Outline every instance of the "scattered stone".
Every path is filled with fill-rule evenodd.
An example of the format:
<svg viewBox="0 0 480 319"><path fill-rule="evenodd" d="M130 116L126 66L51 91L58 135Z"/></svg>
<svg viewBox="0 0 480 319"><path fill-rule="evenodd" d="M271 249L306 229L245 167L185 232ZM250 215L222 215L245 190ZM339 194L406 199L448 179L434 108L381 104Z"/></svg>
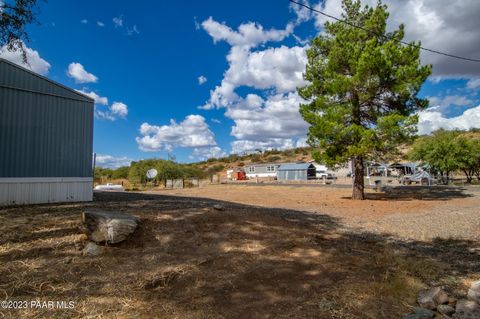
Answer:
<svg viewBox="0 0 480 319"><path fill-rule="evenodd" d="M437 311L442 314L448 315L452 315L455 311L455 309L451 306L442 304L437 306Z"/></svg>
<svg viewBox="0 0 480 319"><path fill-rule="evenodd" d="M439 287L434 287L420 291L417 300L418 304L423 308L434 310L438 304L443 304L448 303L449 297L447 293Z"/></svg>
<svg viewBox="0 0 480 319"><path fill-rule="evenodd" d="M480 318L480 306L474 301L465 299L461 299L457 301L457 303L456 310L452 317L454 319L475 319Z"/></svg>
<svg viewBox="0 0 480 319"><path fill-rule="evenodd" d="M446 295L444 291L439 287L431 287L433 288L422 290L420 291L417 300L418 304L423 308L434 310L438 304L437 300L442 301L443 301L445 296L442 294ZM448 299L448 294L447 297Z"/></svg>
<svg viewBox="0 0 480 319"><path fill-rule="evenodd" d="M88 242L86 246L84 248L82 252L83 255L86 256L98 256L104 253L105 248L96 244L92 242Z"/></svg>
<svg viewBox="0 0 480 319"><path fill-rule="evenodd" d="M457 300L456 298L452 297L450 297L448 301L448 305L453 306L451 307L455 307Z"/></svg>
<svg viewBox="0 0 480 319"><path fill-rule="evenodd" d="M449 299L449 297L447 293L443 290L439 288L439 289L438 293L434 296L434 301L435 301L437 305L446 304L448 303Z"/></svg>
<svg viewBox="0 0 480 319"><path fill-rule="evenodd" d="M225 209L223 205L218 204L214 204L216 205L213 205L213 207L215 210L222 211Z"/></svg>
<svg viewBox="0 0 480 319"><path fill-rule="evenodd" d="M429 319L434 317L435 315L436 314L432 311L428 309L420 308L415 308L415 313L418 317L420 319Z"/></svg>
<svg viewBox="0 0 480 319"><path fill-rule="evenodd" d="M469 299L476 302L476 303L480 304L480 281L477 281L473 282L469 290L468 289L467 298Z"/></svg>
<svg viewBox="0 0 480 319"><path fill-rule="evenodd" d="M436 314L432 311L428 309L422 308L415 308L415 313L405 316L404 319L430 319L434 317L435 315Z"/></svg>

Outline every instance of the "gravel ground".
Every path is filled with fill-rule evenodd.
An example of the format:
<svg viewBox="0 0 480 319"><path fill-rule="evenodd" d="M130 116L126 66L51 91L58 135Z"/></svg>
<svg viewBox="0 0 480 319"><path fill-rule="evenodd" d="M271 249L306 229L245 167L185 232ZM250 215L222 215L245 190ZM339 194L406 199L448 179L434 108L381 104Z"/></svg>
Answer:
<svg viewBox="0 0 480 319"><path fill-rule="evenodd" d="M369 222L362 226L368 230L372 230L376 232L394 234L401 237L409 238L419 240L431 240L435 238L442 238L446 239L451 238L459 239L480 240L480 207L465 206L463 207L454 207L436 208L435 211L408 215L398 214L387 216L377 221Z"/></svg>
<svg viewBox="0 0 480 319"><path fill-rule="evenodd" d="M388 189L385 193L378 193L368 190L367 200L359 202L350 200L350 189L342 189L337 187L319 186L280 186L266 185L261 187L242 185L218 185L204 188L160 191L161 193L179 196L203 197L265 207L285 208L323 214L338 218L345 228L385 235L392 235L399 239L423 241L430 241L436 238L441 239L462 239L479 241L480 237L480 187L476 186L462 187L446 187L438 186L433 188L412 186L408 187L396 187Z"/></svg>

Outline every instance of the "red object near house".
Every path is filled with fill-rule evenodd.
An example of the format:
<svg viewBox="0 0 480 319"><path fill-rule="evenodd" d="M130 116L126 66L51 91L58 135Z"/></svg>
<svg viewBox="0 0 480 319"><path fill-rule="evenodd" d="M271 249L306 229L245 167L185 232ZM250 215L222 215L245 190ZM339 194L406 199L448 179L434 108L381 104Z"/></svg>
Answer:
<svg viewBox="0 0 480 319"><path fill-rule="evenodd" d="M247 180L246 174L245 171L237 171L236 181L237 180Z"/></svg>

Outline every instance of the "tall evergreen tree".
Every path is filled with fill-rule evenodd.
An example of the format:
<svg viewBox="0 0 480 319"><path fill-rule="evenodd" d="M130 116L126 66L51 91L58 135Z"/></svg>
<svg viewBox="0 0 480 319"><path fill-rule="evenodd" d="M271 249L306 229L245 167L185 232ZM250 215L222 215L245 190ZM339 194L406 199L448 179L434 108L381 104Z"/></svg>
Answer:
<svg viewBox="0 0 480 319"><path fill-rule="evenodd" d="M397 30L390 32L385 31L388 17L387 6L379 1L376 7L362 7L360 1L343 0L342 4L343 8L342 21L325 24L323 32L313 40L307 52L308 61L304 77L310 84L298 89L299 95L309 102L300 106L300 111L303 117L310 125L308 143L315 148L313 155L316 160L322 161L331 166L352 160L354 175L352 199L364 199L364 164L365 160L378 158L396 151L398 145L412 137L416 132L417 117L414 113L428 106L428 101L417 97L422 84L431 73L431 65L422 66L420 62L420 43L413 42L407 45L400 44L404 36L404 26L400 25Z"/></svg>

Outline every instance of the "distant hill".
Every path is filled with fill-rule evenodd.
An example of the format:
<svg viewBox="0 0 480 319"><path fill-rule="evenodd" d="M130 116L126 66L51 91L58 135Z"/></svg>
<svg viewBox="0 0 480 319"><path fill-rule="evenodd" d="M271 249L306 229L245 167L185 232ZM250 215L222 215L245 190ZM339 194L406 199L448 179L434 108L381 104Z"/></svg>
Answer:
<svg viewBox="0 0 480 319"><path fill-rule="evenodd" d="M229 156L221 158L213 158L193 164L203 170L208 172L217 173L221 175L226 174L226 170L245 166L246 165L254 163L275 163L298 162L306 162L314 160L311 155L312 148L308 147L300 147L302 148L297 148L285 150L268 150L242 155L233 154Z"/></svg>

